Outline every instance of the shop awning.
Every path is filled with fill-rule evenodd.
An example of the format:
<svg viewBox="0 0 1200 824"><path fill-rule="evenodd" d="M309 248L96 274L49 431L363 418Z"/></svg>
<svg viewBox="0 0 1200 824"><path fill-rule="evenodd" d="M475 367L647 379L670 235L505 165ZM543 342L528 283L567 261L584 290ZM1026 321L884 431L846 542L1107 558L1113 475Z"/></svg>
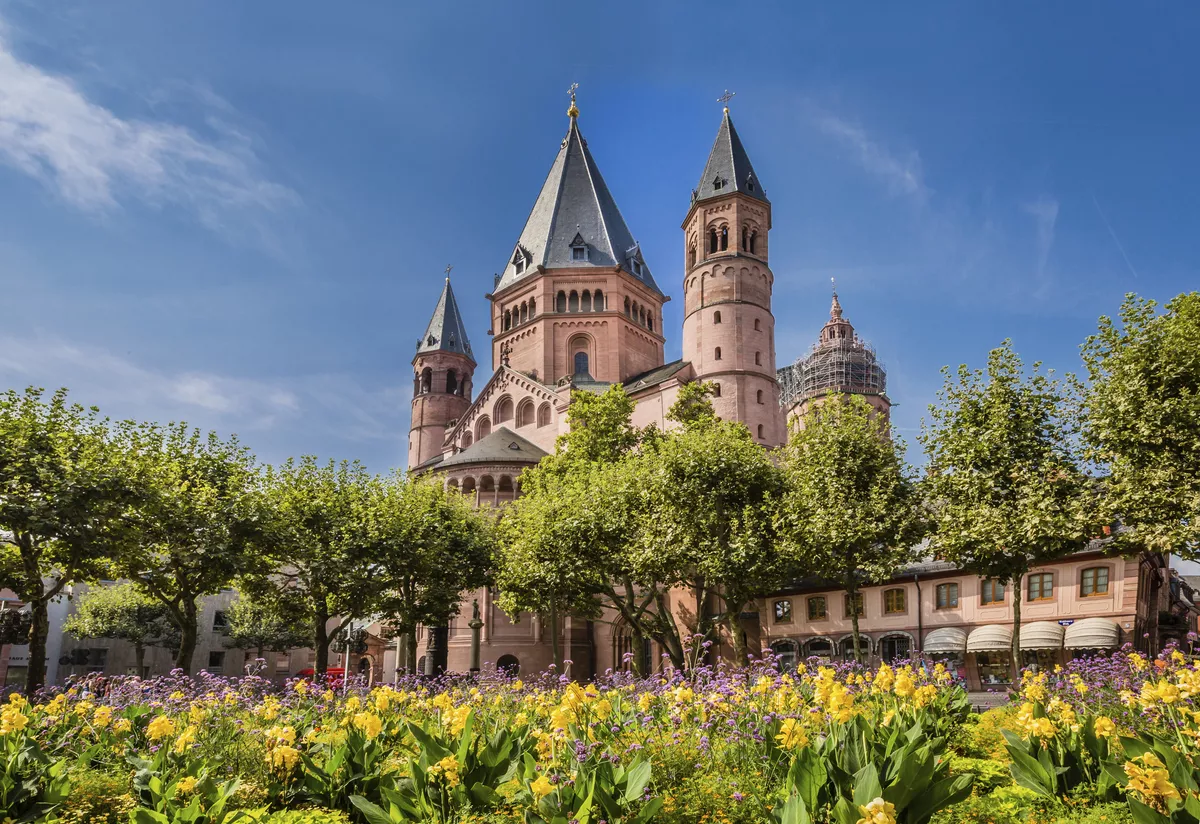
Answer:
<svg viewBox="0 0 1200 824"><path fill-rule="evenodd" d="M953 627L937 628L928 633L922 646L922 651L926 653L963 653L967 645L967 633L962 629Z"/></svg>
<svg viewBox="0 0 1200 824"><path fill-rule="evenodd" d="M1121 631L1118 625L1112 620L1105 618L1086 618L1075 622L1066 628L1064 646L1069 649L1114 649L1118 647Z"/></svg>
<svg viewBox="0 0 1200 824"><path fill-rule="evenodd" d="M987 625L975 629L968 635L966 650L972 652L1007 651L1011 649L1012 635L1012 627L1005 625Z"/></svg>
<svg viewBox="0 0 1200 824"><path fill-rule="evenodd" d="M1042 621L1020 626L1020 647L1024 650L1046 650L1063 648L1064 628L1057 623Z"/></svg>

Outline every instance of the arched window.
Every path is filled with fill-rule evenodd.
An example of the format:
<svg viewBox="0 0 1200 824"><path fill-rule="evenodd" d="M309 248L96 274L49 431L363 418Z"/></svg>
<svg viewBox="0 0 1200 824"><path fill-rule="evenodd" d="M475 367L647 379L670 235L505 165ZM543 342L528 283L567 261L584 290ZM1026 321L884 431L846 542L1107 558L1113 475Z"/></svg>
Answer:
<svg viewBox="0 0 1200 824"><path fill-rule="evenodd" d="M472 495L476 493L477 489L476 479L473 477L468 477L463 480L462 489L462 493L465 495Z"/></svg>
<svg viewBox="0 0 1200 824"><path fill-rule="evenodd" d="M533 319L536 314L536 300L532 298L528 301L529 309L529 319Z"/></svg>
<svg viewBox="0 0 1200 824"><path fill-rule="evenodd" d="M652 333L654 330L654 318L652 313L647 315L647 327Z"/></svg>
<svg viewBox="0 0 1200 824"><path fill-rule="evenodd" d="M757 232L752 230L749 236L748 247L748 251L753 254L756 253Z"/></svg>
<svg viewBox="0 0 1200 824"><path fill-rule="evenodd" d="M457 491L459 490L459 483L457 479L452 479L447 480L447 489L451 489Z"/></svg>
<svg viewBox="0 0 1200 824"><path fill-rule="evenodd" d="M535 420L535 410L533 401L529 399L524 399L518 408L516 426L521 427L533 424Z"/></svg>
<svg viewBox="0 0 1200 824"><path fill-rule="evenodd" d="M505 310L503 317L503 330L508 331L511 327L511 311Z"/></svg>
<svg viewBox="0 0 1200 824"><path fill-rule="evenodd" d="M486 416L482 416L478 421L476 425L476 440L481 440L490 434L491 428L490 419Z"/></svg>
<svg viewBox="0 0 1200 824"><path fill-rule="evenodd" d="M452 370L447 372L446 383L446 394L457 394L458 384L456 373Z"/></svg>
<svg viewBox="0 0 1200 824"><path fill-rule="evenodd" d="M495 406L494 413L495 423L498 425L506 422L512 419L514 406L512 399L506 396L500 399Z"/></svg>
<svg viewBox="0 0 1200 824"><path fill-rule="evenodd" d="M714 312L713 319L713 324L719 324L722 322L721 313L719 310Z"/></svg>
<svg viewBox="0 0 1200 824"><path fill-rule="evenodd" d="M709 230L709 252L714 253L718 251L718 236L715 228Z"/></svg>
<svg viewBox="0 0 1200 824"><path fill-rule="evenodd" d="M465 449L472 445L473 441L472 433L468 431L463 434L461 441L461 448Z"/></svg>
<svg viewBox="0 0 1200 824"><path fill-rule="evenodd" d="M419 372L414 374L414 381L413 392L414 396L421 394L420 386L421 382L421 376Z"/></svg>
<svg viewBox="0 0 1200 824"><path fill-rule="evenodd" d="M432 391L432 368L427 367L422 371L421 380L421 392L423 395Z"/></svg>
<svg viewBox="0 0 1200 824"><path fill-rule="evenodd" d="M485 475L480 478L479 485L479 489L480 493L493 493L496 491L495 480L492 475Z"/></svg>
<svg viewBox="0 0 1200 824"><path fill-rule="evenodd" d="M520 668L519 659L515 656L510 654L506 654L499 657L496 662L496 670L511 677L515 677L519 674Z"/></svg>
<svg viewBox="0 0 1200 824"><path fill-rule="evenodd" d="M763 404L763 390L756 390L756 400L758 404Z"/></svg>
<svg viewBox="0 0 1200 824"><path fill-rule="evenodd" d="M646 309L642 308L639 315L639 321L642 326L645 327L647 326L647 316Z"/></svg>
<svg viewBox="0 0 1200 824"><path fill-rule="evenodd" d="M725 251L728 249L729 233L728 227L724 227L721 229L720 244L720 250Z"/></svg>
<svg viewBox="0 0 1200 824"><path fill-rule="evenodd" d="M575 376L590 376L588 352L583 351L575 353L573 360Z"/></svg>
<svg viewBox="0 0 1200 824"><path fill-rule="evenodd" d="M580 306L582 312L592 312L592 300L591 291L586 290L582 293L581 308Z"/></svg>
<svg viewBox="0 0 1200 824"><path fill-rule="evenodd" d="M713 397L717 397L717 398L721 397L721 385L718 383L713 383Z"/></svg>
<svg viewBox="0 0 1200 824"><path fill-rule="evenodd" d="M754 322L754 330L757 331L761 331L760 319L755 319Z"/></svg>
<svg viewBox="0 0 1200 824"><path fill-rule="evenodd" d="M741 235L741 247L744 251L748 249L748 231L747 227L743 227Z"/></svg>
<svg viewBox="0 0 1200 824"><path fill-rule="evenodd" d="M764 425L760 423L757 427L757 436L760 440L764 438Z"/></svg>
<svg viewBox="0 0 1200 824"><path fill-rule="evenodd" d="M722 356L721 347L716 347L714 354L714 360L720 361Z"/></svg>
<svg viewBox="0 0 1200 824"><path fill-rule="evenodd" d="M569 293L568 300L568 311L572 313L579 311L579 295L574 289Z"/></svg>
<svg viewBox="0 0 1200 824"><path fill-rule="evenodd" d="M696 247L693 245L688 248L688 265L690 269L696 265Z"/></svg>
<svg viewBox="0 0 1200 824"><path fill-rule="evenodd" d="M627 317L631 316L631 304L630 300L627 296L624 300L624 312Z"/></svg>
<svg viewBox="0 0 1200 824"><path fill-rule="evenodd" d="M755 355L755 364L757 365L761 365L761 352L756 352Z"/></svg>
<svg viewBox="0 0 1200 824"><path fill-rule="evenodd" d="M567 298L565 292L560 290L557 294L556 301L556 312L561 313L565 313L567 310Z"/></svg>
<svg viewBox="0 0 1200 824"><path fill-rule="evenodd" d="M544 403L538 408L537 419L537 426L540 427L545 426L550 424L551 414L551 408L549 403Z"/></svg>
<svg viewBox="0 0 1200 824"><path fill-rule="evenodd" d="M522 302L520 309L520 323L525 323L528 319L528 305L526 302Z"/></svg>
<svg viewBox="0 0 1200 824"><path fill-rule="evenodd" d="M604 297L602 290L598 289L594 292L593 301L593 310L597 312L601 312L605 310Z"/></svg>

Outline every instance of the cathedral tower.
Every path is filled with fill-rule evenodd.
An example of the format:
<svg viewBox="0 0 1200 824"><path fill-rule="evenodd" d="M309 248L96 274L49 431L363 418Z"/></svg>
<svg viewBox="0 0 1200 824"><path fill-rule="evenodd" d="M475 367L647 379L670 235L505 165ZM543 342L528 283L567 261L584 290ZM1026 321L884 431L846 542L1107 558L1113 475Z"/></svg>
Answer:
<svg viewBox="0 0 1200 824"><path fill-rule="evenodd" d="M770 307L774 276L768 265L768 235L771 228L771 207L726 109L715 141L683 226L685 243L683 354L692 364L698 379L715 383L720 393L712 399L716 412L722 419L743 421L760 444L771 448L785 443L786 433L775 373L774 318Z"/></svg>
<svg viewBox="0 0 1200 824"><path fill-rule="evenodd" d="M414 385L408 456L408 466L410 470L441 454L447 425L465 413L471 404L471 382L475 365L466 331L448 276L444 288L424 336L417 343L416 354L412 362L414 369Z"/></svg>
<svg viewBox="0 0 1200 824"><path fill-rule="evenodd" d="M489 298L492 303L493 369L503 365L551 386L566 378L582 383L590 381L616 383L664 364L662 305L667 299L658 287L593 158L577 124L579 112L572 92L568 131L522 231Z"/></svg>

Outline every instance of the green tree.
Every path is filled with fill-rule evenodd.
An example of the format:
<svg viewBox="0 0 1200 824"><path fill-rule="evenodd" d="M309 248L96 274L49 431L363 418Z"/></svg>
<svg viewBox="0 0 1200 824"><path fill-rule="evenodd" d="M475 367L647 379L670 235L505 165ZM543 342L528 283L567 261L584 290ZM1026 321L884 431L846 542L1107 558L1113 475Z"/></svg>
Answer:
<svg viewBox="0 0 1200 824"><path fill-rule="evenodd" d="M930 463L924 484L935 528L931 543L938 556L981 576L1012 584L1014 613L1012 646L1013 666L1020 668L1021 585L1030 568L1083 550L1098 531L1092 487L1077 458L1072 403L1064 383L1041 372L1037 363L1029 375L1008 340L989 354L986 372L961 366L954 375L945 368L946 382L920 436Z"/></svg>
<svg viewBox="0 0 1200 824"><path fill-rule="evenodd" d="M644 442L641 451L625 460L630 486L635 490L636 530L630 565L637 580L662 582L665 586L690 588L694 599L693 625L696 633L709 638L722 627L726 628L736 662L745 662L745 651L740 616L746 607L784 582L785 567L773 527L783 479L768 455L742 423L717 420L709 398L711 384L685 384L667 417L681 425Z"/></svg>
<svg viewBox="0 0 1200 824"><path fill-rule="evenodd" d="M180 631L172 621L167 608L162 602L145 594L136 584L127 583L109 586L93 586L79 598L75 610L64 623L64 630L78 638L106 638L124 641L134 645L137 675L144 674L145 651L147 647L174 649L179 645Z"/></svg>
<svg viewBox="0 0 1200 824"><path fill-rule="evenodd" d="M860 396L830 395L813 405L790 436L782 462L787 487L780 510L780 530L786 538L794 576L815 575L838 583L849 599L855 652L860 664L863 660L856 604L862 585L885 580L914 558L913 545L921 539L922 525L918 495L903 458L904 446L893 439L887 422Z"/></svg>
<svg viewBox="0 0 1200 824"><path fill-rule="evenodd" d="M247 593L267 606L288 603L300 604L312 628L317 674L327 672L330 646L352 621L371 615L378 601L377 565L370 551L369 518L374 478L357 462L319 464L315 458L306 456L276 468L267 468L264 480L267 514L264 529L268 536L265 542L266 573L242 578Z"/></svg>
<svg viewBox="0 0 1200 824"><path fill-rule="evenodd" d="M368 500L369 522L369 552L375 563L376 584L382 594L377 613L398 633L407 637L405 668L415 669L418 625L443 626L457 610L466 592L487 584L491 562L494 526L489 516L475 509L468 500L455 491L447 491L439 481L393 475L374 482Z"/></svg>
<svg viewBox="0 0 1200 824"><path fill-rule="evenodd" d="M27 693L32 694L44 685L48 629L48 604L70 584L100 578L107 558L112 552L127 509L137 498L137 489L119 452L114 446L107 422L99 418L97 410L68 403L65 388L46 400L41 389L29 388L23 394L12 391L0 395L0 586L12 589L31 609Z"/></svg>
<svg viewBox="0 0 1200 824"><path fill-rule="evenodd" d="M280 597L266 603L239 592L239 596L232 601L226 611L227 626L224 641L227 646L239 649L253 650L258 658L262 658L265 652L283 652L311 646L313 642L312 626L301 604L295 599Z"/></svg>
<svg viewBox="0 0 1200 824"><path fill-rule="evenodd" d="M165 605L181 636L174 665L190 673L198 635L199 602L203 596L215 594L261 564L262 510L258 471L253 456L234 437L227 440L180 423L163 426L152 424L124 427L124 446L137 463L136 475L143 492L138 508L131 515L125 543L115 560L120 574Z"/></svg>
<svg viewBox="0 0 1200 824"><path fill-rule="evenodd" d="M1195 559L1200 553L1200 320L1200 292L1180 294L1159 313L1157 303L1128 295L1121 309L1119 325L1106 316L1100 319L1098 332L1085 342L1082 355L1091 379L1085 395L1085 434L1093 460L1108 472L1103 485L1109 518L1129 528L1118 533L1117 540L1151 552L1178 553Z"/></svg>

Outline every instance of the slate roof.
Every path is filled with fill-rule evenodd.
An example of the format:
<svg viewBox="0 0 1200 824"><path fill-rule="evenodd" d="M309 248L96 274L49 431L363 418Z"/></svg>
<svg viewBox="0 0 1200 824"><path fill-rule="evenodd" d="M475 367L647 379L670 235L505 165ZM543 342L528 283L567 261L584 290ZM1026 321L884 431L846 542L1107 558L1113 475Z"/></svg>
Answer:
<svg viewBox="0 0 1200 824"><path fill-rule="evenodd" d="M680 359L655 368L631 377L623 382L624 388L630 392L640 391L666 381L687 366L689 362Z"/></svg>
<svg viewBox="0 0 1200 824"><path fill-rule="evenodd" d="M425 333L417 343L417 355L441 351L467 355L474 362L470 344L462 317L450 283L450 279L446 278L445 285L434 312Z"/></svg>
<svg viewBox="0 0 1200 824"><path fill-rule="evenodd" d="M640 249L617 207L581 134L575 117L571 117L569 129L528 218L517 245L509 254L509 258L495 288L497 292L536 272L538 266L549 268L587 268L620 266L656 292L662 294L641 257ZM587 257L585 261L573 260L572 245L586 244ZM525 264L519 274L515 260L519 254L525 258ZM635 258L640 264L640 274L633 263Z"/></svg>
<svg viewBox="0 0 1200 824"><path fill-rule="evenodd" d="M443 460L439 465L439 469L464 464L489 463L536 463L549 453L505 427L499 427L491 433L464 450Z"/></svg>
<svg viewBox="0 0 1200 824"><path fill-rule="evenodd" d="M694 195L693 201L701 201L739 192L764 202L769 202L764 189L754 170L726 109L715 141L703 173Z"/></svg>

